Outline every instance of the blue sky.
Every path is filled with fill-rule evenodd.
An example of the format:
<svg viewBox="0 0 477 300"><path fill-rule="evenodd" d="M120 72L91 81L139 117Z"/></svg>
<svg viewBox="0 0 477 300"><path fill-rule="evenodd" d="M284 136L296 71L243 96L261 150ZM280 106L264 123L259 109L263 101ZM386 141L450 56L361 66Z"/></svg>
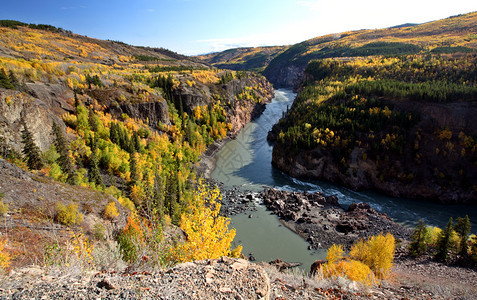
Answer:
<svg viewBox="0 0 477 300"><path fill-rule="evenodd" d="M142 46L163 47L181 53L189 55L220 51L234 47L293 44L316 36L350 30L382 28L410 22L419 23L435 20L462 13L477 11L477 0L459 0L447 1L437 0L409 0L391 1L363 0L359 1L343 0L339 1L325 0L143 0L116 1L101 0L51 0L17 0L1 2L0 19L12 19L30 23L49 24L91 37L123 41L129 44Z"/></svg>

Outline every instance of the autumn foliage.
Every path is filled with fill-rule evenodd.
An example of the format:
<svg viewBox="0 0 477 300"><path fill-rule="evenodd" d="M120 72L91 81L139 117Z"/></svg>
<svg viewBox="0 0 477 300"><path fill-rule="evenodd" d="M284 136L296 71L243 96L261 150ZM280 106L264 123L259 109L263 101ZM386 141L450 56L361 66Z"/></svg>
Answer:
<svg viewBox="0 0 477 300"><path fill-rule="evenodd" d="M351 280L362 282L363 284L370 285L380 279L384 279L388 277L390 268L391 268L395 249L395 239L389 232L385 235L381 234L376 236L372 236L365 240L361 240L355 243L352 247L348 257L345 257L344 251L342 245L334 245L329 248L327 256L327 262L322 267L323 277L345 277Z"/></svg>
<svg viewBox="0 0 477 300"><path fill-rule="evenodd" d="M199 182L198 188L192 197L191 210L184 213L181 217L180 227L185 233L187 237L187 241L179 245L173 250L176 260L181 261L187 261L218 258L222 256L239 256L243 247L239 246L235 249L231 249L231 244L235 236L235 229L228 229L229 219L219 215L221 197L218 189L208 189L203 183Z"/></svg>

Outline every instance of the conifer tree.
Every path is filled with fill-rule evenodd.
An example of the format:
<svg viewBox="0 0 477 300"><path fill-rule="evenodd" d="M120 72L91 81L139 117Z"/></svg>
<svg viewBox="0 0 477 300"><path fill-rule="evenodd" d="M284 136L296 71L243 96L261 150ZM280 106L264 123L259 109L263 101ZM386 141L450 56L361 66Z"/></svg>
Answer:
<svg viewBox="0 0 477 300"><path fill-rule="evenodd" d="M119 144L119 138L118 127L116 123L115 122L111 122L110 129L110 141L115 144Z"/></svg>
<svg viewBox="0 0 477 300"><path fill-rule="evenodd" d="M58 159L58 162L62 171L68 175L67 182L71 184L75 184L76 178L76 174L74 170L74 165L70 157L67 142L62 132L60 127L53 121L52 129L55 136L55 140L54 142L56 149L60 156Z"/></svg>
<svg viewBox="0 0 477 300"><path fill-rule="evenodd" d="M138 173L136 156L135 154L131 154L130 157L130 184L133 185L137 183L139 179L139 175Z"/></svg>
<svg viewBox="0 0 477 300"><path fill-rule="evenodd" d="M468 236L471 231L471 223L467 214L464 218L457 218L456 223L454 226L454 230L456 231L459 236L461 240L461 242L459 246L459 253L462 255L467 255L468 253L466 244L467 242Z"/></svg>
<svg viewBox="0 0 477 300"><path fill-rule="evenodd" d="M0 88L13 89L15 88L13 84L11 83L10 79L3 68L1 69L0 70Z"/></svg>
<svg viewBox="0 0 477 300"><path fill-rule="evenodd" d="M97 132L99 127L98 121L94 112L92 108L90 108L88 112L88 123L92 131Z"/></svg>
<svg viewBox="0 0 477 300"><path fill-rule="evenodd" d="M22 120L23 129L21 133L22 133L22 142L24 145L22 152L25 156L26 161L29 168L33 170L38 170L43 167L43 163L40 154L40 150L33 140L33 136L29 130L24 120Z"/></svg>
<svg viewBox="0 0 477 300"><path fill-rule="evenodd" d="M90 145L92 153L91 156L89 166L90 167L89 174L89 178L90 182L94 182L95 184L99 186L103 186L103 182L99 170L98 162L98 158L96 154L97 146L97 144L94 136L90 134Z"/></svg>
<svg viewBox="0 0 477 300"><path fill-rule="evenodd" d="M76 88L72 91L74 91L74 100L75 110L77 110L77 109L80 104L77 94L77 90Z"/></svg>
<svg viewBox="0 0 477 300"><path fill-rule="evenodd" d="M416 256L417 256L427 251L427 245L426 240L428 235L427 226L421 218L418 222L418 223L411 236L410 253Z"/></svg>
<svg viewBox="0 0 477 300"><path fill-rule="evenodd" d="M132 141L133 147L135 151L141 153L141 145L139 136L137 132L135 130L133 134Z"/></svg>
<svg viewBox="0 0 477 300"><path fill-rule="evenodd" d="M451 236L453 228L453 221L452 217L451 217L448 222L445 229L442 231L439 237L437 244L437 251L436 258L443 261L447 260L449 257L449 252L451 244Z"/></svg>
<svg viewBox="0 0 477 300"><path fill-rule="evenodd" d="M11 83L13 87L17 87L19 86L19 82L18 81L12 70L10 70L9 73L9 77L10 83Z"/></svg>

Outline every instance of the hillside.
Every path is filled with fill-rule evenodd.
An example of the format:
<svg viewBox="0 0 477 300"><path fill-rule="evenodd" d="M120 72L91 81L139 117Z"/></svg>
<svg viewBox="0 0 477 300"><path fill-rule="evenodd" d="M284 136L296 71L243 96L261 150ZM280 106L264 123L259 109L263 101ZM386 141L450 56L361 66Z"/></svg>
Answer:
<svg viewBox="0 0 477 300"><path fill-rule="evenodd" d="M263 73L276 88L291 87L297 88L300 83L303 72L310 60L335 57L354 57L376 55L396 55L426 53L440 54L449 53L465 53L477 51L477 11L467 14L455 16L444 19L422 24L406 24L384 29L349 31L317 37L291 46L275 47L269 48L265 47L234 49L201 57L204 61L220 67L233 69L240 68L249 69L265 66ZM259 57L268 58L261 60L261 64L255 64Z"/></svg>
<svg viewBox="0 0 477 300"><path fill-rule="evenodd" d="M231 255L230 243L235 233L228 229L227 218L215 216L205 204L214 206L219 196L218 192L202 183L194 171L201 154L215 141L234 136L243 126L264 109L265 104L273 97L273 88L264 78L250 73L214 69L168 50L130 46L120 42L104 41L86 37L46 25L30 25L2 20L0 30L0 155L7 169L14 168L13 164L23 169L24 175L13 178L8 173L0 172L0 220L10 225L1 227L0 262L5 250L12 259L11 263L0 264L0 269L38 261L47 266L77 263L79 268L106 267L103 255L123 264L136 265L146 263L141 260L146 255L148 266L167 265L187 260ZM216 222L204 227L195 239L203 239L199 249L194 248L189 226L200 221L199 215L207 219L214 218ZM32 239L22 239L22 228L28 225ZM80 249L72 248L68 232L74 233L73 243L81 243ZM19 200L28 196L34 197L31 201ZM42 234L51 228L54 234ZM189 231L188 241L182 237ZM25 253L33 253L26 260ZM213 234L215 239L206 239ZM240 246L234 253L240 253Z"/></svg>
<svg viewBox="0 0 477 300"><path fill-rule="evenodd" d="M261 72L273 59L287 48L287 46L274 46L269 47L241 48L230 49L220 52L198 56L197 58L215 67L219 68L235 70L244 70Z"/></svg>
<svg viewBox="0 0 477 300"><path fill-rule="evenodd" d="M276 141L273 151L273 164L293 176L321 179L342 184L356 190L363 189L374 189L396 197L403 197L434 200L446 203L474 203L477 198L477 142L475 138L477 132L474 117L477 112L477 56L473 53L456 58L437 55L413 55L390 58L381 57L346 59L328 59L312 61L305 70L304 83L290 111L274 127L268 138Z"/></svg>
<svg viewBox="0 0 477 300"><path fill-rule="evenodd" d="M63 29L47 25L30 25L16 21L0 20L0 55L5 58L14 58L30 60L32 59L58 61L73 61L77 60L83 63L95 63L109 65L124 65L137 62L138 63L154 62L165 66L204 67L203 63L197 62L193 59L163 48L157 48L139 47L128 45L119 41L106 41L79 35Z"/></svg>
<svg viewBox="0 0 477 300"><path fill-rule="evenodd" d="M304 70L310 60L315 59L335 57L351 57L375 55L396 55L422 53L448 53L477 51L477 12L467 14L414 26L371 30L364 30L345 32L318 37L292 46L271 61L266 68L263 73L276 87L298 87Z"/></svg>

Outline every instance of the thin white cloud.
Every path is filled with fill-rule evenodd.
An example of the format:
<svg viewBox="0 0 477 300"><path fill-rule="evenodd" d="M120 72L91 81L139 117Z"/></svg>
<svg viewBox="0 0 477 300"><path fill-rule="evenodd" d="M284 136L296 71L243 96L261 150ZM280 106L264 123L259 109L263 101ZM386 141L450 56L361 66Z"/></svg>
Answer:
<svg viewBox="0 0 477 300"><path fill-rule="evenodd" d="M156 11L155 9L150 8L145 11L152 13Z"/></svg>

